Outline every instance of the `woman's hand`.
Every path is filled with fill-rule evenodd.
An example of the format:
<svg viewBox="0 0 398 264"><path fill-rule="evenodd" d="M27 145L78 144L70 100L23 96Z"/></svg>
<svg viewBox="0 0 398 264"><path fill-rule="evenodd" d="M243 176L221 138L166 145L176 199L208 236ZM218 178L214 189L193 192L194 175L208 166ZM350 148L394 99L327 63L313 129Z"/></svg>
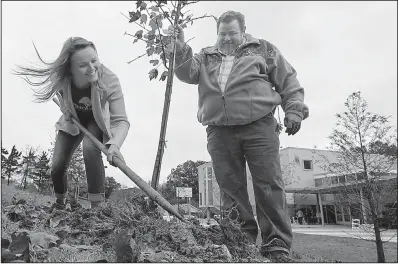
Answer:
<svg viewBox="0 0 398 264"><path fill-rule="evenodd" d="M111 165L116 167L116 166L113 162L113 157L115 156L119 158L124 164L125 162L123 156L120 151L117 145L111 144L109 148L108 149L108 154L107 159L110 164Z"/></svg>
<svg viewBox="0 0 398 264"><path fill-rule="evenodd" d="M68 110L67 109L64 113L65 119L67 121L72 121L72 115L70 111Z"/></svg>

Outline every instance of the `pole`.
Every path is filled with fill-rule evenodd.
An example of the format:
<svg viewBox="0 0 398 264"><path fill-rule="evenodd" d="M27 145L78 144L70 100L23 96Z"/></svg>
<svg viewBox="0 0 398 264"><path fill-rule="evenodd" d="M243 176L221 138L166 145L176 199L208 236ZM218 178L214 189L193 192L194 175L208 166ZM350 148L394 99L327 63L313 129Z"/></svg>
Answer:
<svg viewBox="0 0 398 264"><path fill-rule="evenodd" d="M176 196L177 200L177 207L178 213L180 211L179 208L179 189L177 186L176 190L177 198Z"/></svg>
<svg viewBox="0 0 398 264"><path fill-rule="evenodd" d="M360 187L360 194L361 208L363 220L363 224L367 224L367 219L365 206L364 201L365 203L363 193L363 187Z"/></svg>
<svg viewBox="0 0 398 264"><path fill-rule="evenodd" d="M151 198L167 211L175 216L182 221L185 222L183 218L170 203L166 200L155 190L150 186L143 180L123 162L118 157L114 156L113 159L113 163L141 189ZM80 124L76 118L72 116L71 118L73 122L94 144L97 147L107 156L109 155L108 150L103 144L99 141L85 128ZM53 97L53 100L59 107L60 105L57 99Z"/></svg>
<svg viewBox="0 0 398 264"><path fill-rule="evenodd" d="M321 223L323 227L325 225L323 211L323 207L322 202L321 195L322 194L318 193L320 207L321 219Z"/></svg>
<svg viewBox="0 0 398 264"><path fill-rule="evenodd" d="M317 224L320 224L320 216L319 218L320 214L319 202L319 198L317 194L315 194L316 198L316 212L317 220Z"/></svg>
<svg viewBox="0 0 398 264"><path fill-rule="evenodd" d="M222 192L220 187L219 186L220 200L219 198L220 202L219 200L220 208L220 219L223 219L223 215L224 211L223 213L222 203L222 199L221 201L222 197L221 198L222 194L221 192Z"/></svg>
<svg viewBox="0 0 398 264"><path fill-rule="evenodd" d="M191 215L191 201L189 196L188 198L188 212L189 218Z"/></svg>

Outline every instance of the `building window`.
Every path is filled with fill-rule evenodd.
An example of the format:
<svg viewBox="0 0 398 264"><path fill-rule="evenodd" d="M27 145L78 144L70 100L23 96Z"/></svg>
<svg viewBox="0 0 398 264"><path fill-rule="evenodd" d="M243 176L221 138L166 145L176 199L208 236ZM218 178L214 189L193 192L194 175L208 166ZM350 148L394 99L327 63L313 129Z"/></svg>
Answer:
<svg viewBox="0 0 398 264"><path fill-rule="evenodd" d="M331 179L332 184L335 185L333 184L338 184L338 181L337 176L332 176Z"/></svg>
<svg viewBox="0 0 398 264"><path fill-rule="evenodd" d="M317 179L315 179L315 187L322 186L323 182L323 179L321 178Z"/></svg>
<svg viewBox="0 0 398 264"><path fill-rule="evenodd" d="M350 174L346 176L346 181L349 182L355 182L356 180L356 175L354 174Z"/></svg>
<svg viewBox="0 0 398 264"><path fill-rule="evenodd" d="M340 184L344 184L346 181L345 180L345 176L344 175L342 176L338 176L339 182Z"/></svg>
<svg viewBox="0 0 398 264"><path fill-rule="evenodd" d="M362 172L358 173L357 174L357 180L360 181L365 179L364 173Z"/></svg>
<svg viewBox="0 0 398 264"><path fill-rule="evenodd" d="M332 184L331 181L331 177L327 177L323 178L323 184L326 186L330 186Z"/></svg>
<svg viewBox="0 0 398 264"><path fill-rule="evenodd" d="M346 205L344 206L343 207L344 221L347 222L351 221L350 208L348 205Z"/></svg>
<svg viewBox="0 0 398 264"><path fill-rule="evenodd" d="M206 179L212 179L213 170L212 167L207 167Z"/></svg>
<svg viewBox="0 0 398 264"><path fill-rule="evenodd" d="M304 169L305 170L312 170L312 160L305 160L303 161Z"/></svg>

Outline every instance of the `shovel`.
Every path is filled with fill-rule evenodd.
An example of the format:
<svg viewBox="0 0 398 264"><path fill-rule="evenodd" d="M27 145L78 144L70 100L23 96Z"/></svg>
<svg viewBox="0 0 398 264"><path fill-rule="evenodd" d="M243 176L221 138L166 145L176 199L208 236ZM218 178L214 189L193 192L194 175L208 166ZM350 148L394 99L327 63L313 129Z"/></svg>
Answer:
<svg viewBox="0 0 398 264"><path fill-rule="evenodd" d="M180 221L186 222L176 209L155 190L134 172L123 162L117 157L113 155L113 163L127 176L142 190L154 201L156 202L163 208L168 212L177 217ZM96 138L85 128L80 124L76 118L72 116L71 118L73 122L95 145L97 147L108 157L108 149ZM53 101L60 107L60 105L57 99L53 97Z"/></svg>

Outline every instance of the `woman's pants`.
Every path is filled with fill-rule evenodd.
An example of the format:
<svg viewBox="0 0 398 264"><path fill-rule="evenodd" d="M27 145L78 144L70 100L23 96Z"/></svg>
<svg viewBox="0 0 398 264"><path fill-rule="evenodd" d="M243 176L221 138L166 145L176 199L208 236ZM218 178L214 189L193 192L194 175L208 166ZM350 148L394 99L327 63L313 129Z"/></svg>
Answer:
<svg viewBox="0 0 398 264"><path fill-rule="evenodd" d="M58 131L54 148L53 159L51 169L51 175L53 183L55 195L57 199L64 199L67 195L67 170L73 154L83 139L83 155L86 172L88 191L88 200L94 203L103 201L105 198L104 192L105 172L101 151L93 144L91 140L82 133L76 136L73 136L63 131ZM92 120L87 123L86 128L91 134L101 142L102 140L103 133L94 120Z"/></svg>

